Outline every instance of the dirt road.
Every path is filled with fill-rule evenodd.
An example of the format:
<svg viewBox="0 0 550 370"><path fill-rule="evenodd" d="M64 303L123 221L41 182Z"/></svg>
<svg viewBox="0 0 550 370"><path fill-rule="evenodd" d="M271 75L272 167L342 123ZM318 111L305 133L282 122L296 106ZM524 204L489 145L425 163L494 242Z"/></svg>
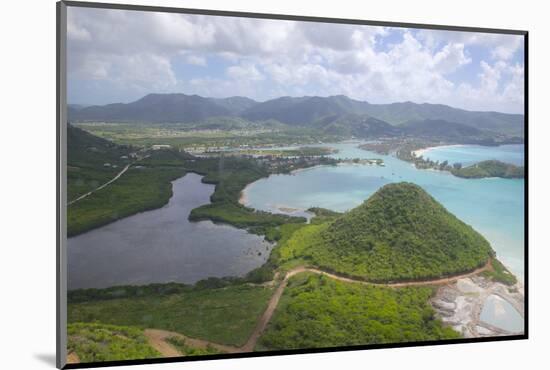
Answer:
<svg viewBox="0 0 550 370"><path fill-rule="evenodd" d="M470 277L492 268L490 258L485 265L470 272L445 278L416 281L392 283L374 283L362 280L358 280L323 271L319 269L304 266L300 266L288 271L270 299L266 309L259 319L254 329L246 343L240 347L233 347L219 344L199 339L190 338L178 333L171 332L153 329L147 329L144 334L150 339L151 345L161 353L173 353L168 349L165 350L161 342L168 345L173 348L170 344L165 341L168 337L173 336L184 338L191 347L204 348L209 345L223 352L229 353L252 352L271 319L290 278L295 275L304 272L309 272L323 275L336 280L351 283L356 283L366 285L382 286L395 288L413 286L445 285L461 279Z"/></svg>
<svg viewBox="0 0 550 370"><path fill-rule="evenodd" d="M85 198L89 196L95 192L100 190L104 188L115 181L123 175L129 168L132 164L128 164L113 178L107 182L94 189L89 192L84 194L77 198L67 203L67 205L70 205Z"/></svg>
<svg viewBox="0 0 550 370"><path fill-rule="evenodd" d="M194 348L205 349L211 347L221 352L228 353L233 353L244 352L239 348L225 345L211 342L205 340L192 338L182 335L183 334L163 330L153 329L146 329L144 333L152 347L166 357L179 357L183 354L167 341L168 338L173 337L179 338L185 341L186 345Z"/></svg>

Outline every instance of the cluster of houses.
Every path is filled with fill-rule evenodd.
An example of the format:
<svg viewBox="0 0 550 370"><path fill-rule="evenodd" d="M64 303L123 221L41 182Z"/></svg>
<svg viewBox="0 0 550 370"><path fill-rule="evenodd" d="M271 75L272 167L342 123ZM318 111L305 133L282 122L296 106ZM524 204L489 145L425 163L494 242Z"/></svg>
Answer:
<svg viewBox="0 0 550 370"><path fill-rule="evenodd" d="M132 152L127 155L124 155L120 156L120 159L124 161L130 160L136 160L140 159L139 154L136 152ZM103 164L103 167L108 168L114 168L114 169L118 168L118 165L116 164L112 164L107 162Z"/></svg>

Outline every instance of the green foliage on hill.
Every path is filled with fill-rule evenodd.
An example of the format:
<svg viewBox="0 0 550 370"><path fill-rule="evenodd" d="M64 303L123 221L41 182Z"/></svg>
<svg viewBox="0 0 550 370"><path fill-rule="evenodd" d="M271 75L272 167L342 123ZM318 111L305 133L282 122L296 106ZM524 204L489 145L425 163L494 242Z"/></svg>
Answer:
<svg viewBox="0 0 550 370"><path fill-rule="evenodd" d="M115 144L107 140L100 138L72 125L68 125L67 130L67 197L68 201L72 200L94 189L110 180L129 162L121 157L127 156L132 149L128 146L120 145ZM117 168L103 166L106 163L117 166Z"/></svg>
<svg viewBox="0 0 550 370"><path fill-rule="evenodd" d="M241 284L217 289L202 288L170 294L148 292L145 296L131 295L125 298L120 298L100 300L95 299L68 304L68 323L84 322L122 325L138 327L142 329L149 328L161 329L181 333L190 337L204 339L218 343L239 346L245 343L255 326L258 318L264 311L273 289L266 287Z"/></svg>
<svg viewBox="0 0 550 370"><path fill-rule="evenodd" d="M472 270L483 265L493 253L489 244L480 234L450 213L419 186L408 183L399 183L384 186L360 206L329 223L307 226L295 232L290 239L280 244L278 255L280 264L287 264L294 259L301 259L310 264L342 274L380 282L436 278Z"/></svg>
<svg viewBox="0 0 550 370"><path fill-rule="evenodd" d="M134 163L121 177L104 188L96 191L87 197L69 205L67 209L67 228L69 237L82 233L136 213L160 207L167 203L172 194L171 182L185 174L183 164L192 157L188 154L172 150L159 150L150 152L147 157L137 161L131 158L130 153L134 153L138 150L124 145L118 145L93 135L79 128L69 125L67 129L68 143L68 172L67 181L69 202L83 194L96 189L112 179L128 164ZM146 153L141 152L139 156L144 157Z"/></svg>
<svg viewBox="0 0 550 370"><path fill-rule="evenodd" d="M517 278L513 274L509 272L503 264L495 258L492 261L492 270L484 271L484 275L490 278L494 281L500 282L507 285L513 285L517 283Z"/></svg>
<svg viewBox="0 0 550 370"><path fill-rule="evenodd" d="M316 224L324 223L330 221L332 221L338 217L342 215L342 213L336 212L328 209L317 207L313 207L308 209L307 210L307 211L314 214L316 216L311 219L311 223Z"/></svg>
<svg viewBox="0 0 550 370"><path fill-rule="evenodd" d="M328 347L447 339L460 338L459 334L450 328L443 326L440 320L436 319L428 300L432 294L432 288L409 287L396 289L339 282L323 276L304 273L291 278L265 334L260 339L257 349L273 349L321 348Z"/></svg>
<svg viewBox="0 0 550 370"><path fill-rule="evenodd" d="M128 154L133 149L129 146L117 144L91 134L79 128L69 124L67 127L67 160L69 165L76 166L81 166L88 167L94 165L102 166L106 162L113 164L121 164L125 162L120 157Z"/></svg>
<svg viewBox="0 0 550 370"><path fill-rule="evenodd" d="M69 353L72 352L76 353L82 363L109 361L129 360L153 358L161 357L159 353L149 345L141 329L130 327L99 324L97 323L72 323L67 326L68 343L67 348Z"/></svg>
<svg viewBox="0 0 550 370"><path fill-rule="evenodd" d="M451 171L453 175L465 178L483 178L490 177L513 178L524 178L524 167L516 166L512 164L506 163L496 160L486 160L467 167L459 168L455 168Z"/></svg>
<svg viewBox="0 0 550 370"><path fill-rule="evenodd" d="M93 168L87 167L67 166L67 201L69 202L88 192L93 190L112 179L122 168L115 169L111 167L107 168Z"/></svg>
<svg viewBox="0 0 550 370"><path fill-rule="evenodd" d="M67 221L68 237L73 236L139 212L157 208L166 204L172 195L172 181L184 175L185 171L181 168L152 168L148 167L138 168L132 167L117 180L106 187L93 193L89 196L68 206Z"/></svg>

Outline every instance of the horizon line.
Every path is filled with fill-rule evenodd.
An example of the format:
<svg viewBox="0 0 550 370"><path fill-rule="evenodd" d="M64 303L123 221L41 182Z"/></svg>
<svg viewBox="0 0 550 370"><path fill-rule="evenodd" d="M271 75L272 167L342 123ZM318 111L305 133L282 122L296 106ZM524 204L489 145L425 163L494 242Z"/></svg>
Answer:
<svg viewBox="0 0 550 370"><path fill-rule="evenodd" d="M216 99L220 100L234 98L243 98L248 99L260 104L270 101L283 98L293 98L297 99L302 98L321 98L344 97L351 100L372 105L381 105L404 104L408 103L418 105L437 105L444 106L463 111L481 113L494 113L525 116L525 113L512 113L493 110L471 110L441 103L434 103L426 102L418 103L410 100L404 101L396 101L389 103L372 103L366 100L363 100L352 98L344 94L337 94L324 96L320 95L304 95L300 96L284 95L264 100L258 100L242 95L235 95L220 97L205 96L193 93L192 94L181 92L168 92L164 93L148 93L134 100L126 102L115 102L100 104L77 103L67 102L67 108L71 105L81 105L85 108L97 106L104 106L118 104L129 104L134 103L150 95L176 95L195 96L206 99Z"/></svg>

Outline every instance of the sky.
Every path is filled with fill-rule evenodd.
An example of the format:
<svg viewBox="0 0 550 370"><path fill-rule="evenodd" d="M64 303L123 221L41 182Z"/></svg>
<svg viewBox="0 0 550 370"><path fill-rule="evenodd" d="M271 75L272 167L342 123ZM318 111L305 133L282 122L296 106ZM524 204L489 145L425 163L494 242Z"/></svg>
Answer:
<svg viewBox="0 0 550 370"><path fill-rule="evenodd" d="M245 96L260 101L283 96L329 96L342 94L354 99L376 103L411 102L445 104L462 109L523 113L524 101L524 36L449 31L228 17L120 10L68 7L67 26L68 102L74 104L103 104L134 101L149 93L175 93L196 94L207 97Z"/></svg>

